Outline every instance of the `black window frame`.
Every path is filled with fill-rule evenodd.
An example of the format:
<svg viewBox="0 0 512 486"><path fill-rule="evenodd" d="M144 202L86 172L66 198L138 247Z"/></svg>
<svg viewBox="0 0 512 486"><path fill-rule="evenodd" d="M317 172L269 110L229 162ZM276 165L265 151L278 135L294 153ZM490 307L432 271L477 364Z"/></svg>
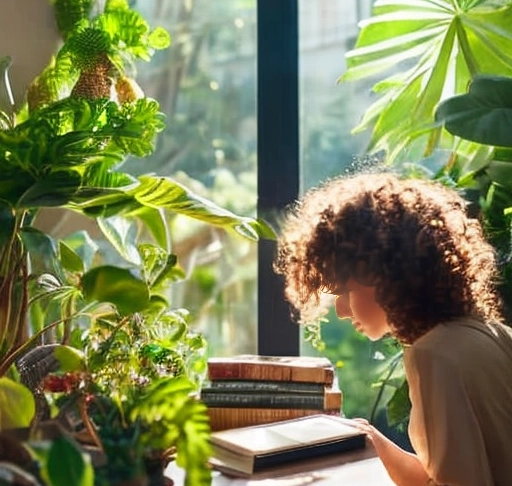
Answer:
<svg viewBox="0 0 512 486"><path fill-rule="evenodd" d="M257 0L257 139L258 161L258 215L277 227L279 216L285 208L296 200L299 194L300 176L299 104L299 63L298 0ZM282 279L273 272L272 267L276 246L275 241L263 240L258 243L258 353L264 355L300 355L300 327L291 320L290 308L284 299Z"/></svg>

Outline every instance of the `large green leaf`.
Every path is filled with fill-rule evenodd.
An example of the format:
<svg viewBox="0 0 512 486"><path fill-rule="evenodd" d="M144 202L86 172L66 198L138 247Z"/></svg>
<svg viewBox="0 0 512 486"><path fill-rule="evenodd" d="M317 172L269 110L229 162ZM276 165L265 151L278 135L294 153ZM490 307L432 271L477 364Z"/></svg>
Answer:
<svg viewBox="0 0 512 486"><path fill-rule="evenodd" d="M35 401L31 391L24 386L5 377L0 377L0 430L4 430L9 428L28 427L33 419L35 412Z"/></svg>
<svg viewBox="0 0 512 486"><path fill-rule="evenodd" d="M47 463L45 469L45 475L52 486L93 486L94 482L94 474L92 465L88 456L82 453L78 447L66 437L62 436L57 438L53 441L48 454Z"/></svg>
<svg viewBox="0 0 512 486"><path fill-rule="evenodd" d="M372 18L362 23L355 49L347 53L347 69L339 81L360 79L380 74L382 78L376 84L374 89L381 97L367 110L356 130L373 129L368 151L385 150L390 161L395 160L412 142L422 136L425 153L433 151L433 142L439 139L435 134L438 129L434 114L439 101L465 91L471 77L479 73L502 75L512 75L512 7L511 2L430 0L376 0ZM400 71L404 61L409 68Z"/></svg>
<svg viewBox="0 0 512 486"><path fill-rule="evenodd" d="M131 270L108 265L93 268L88 272L83 275L81 283L84 296L87 301L108 302L114 304L121 314L125 315L141 311L148 307L150 300L149 289L145 282L132 272Z"/></svg>
<svg viewBox="0 0 512 486"><path fill-rule="evenodd" d="M485 76L481 75L473 79L467 94L459 95L446 100L437 107L436 118L444 123L445 128L451 133L465 139L488 145L507 147L512 147L512 78L499 76Z"/></svg>
<svg viewBox="0 0 512 486"><path fill-rule="evenodd" d="M167 177L146 176L139 177L141 184L130 191L134 198L143 205L155 208L163 208L170 211L175 212L215 225L232 228L240 234L249 239L256 240L260 237L269 238L275 237L275 233L269 225L263 221L257 221L251 218L239 216L194 193L181 184Z"/></svg>
<svg viewBox="0 0 512 486"><path fill-rule="evenodd" d="M68 206L73 209L94 217L108 218L117 215L140 217L142 220L147 219L142 208L168 211L182 214L206 222L210 224L233 229L243 236L254 241L260 238L274 239L276 235L274 230L265 221L248 217L239 216L207 199L198 195L169 177L162 177L151 175L142 175L137 182L127 185L116 187L82 187L74 195ZM157 222L154 213L150 216L151 220L151 229L160 241L167 240L167 231L161 222ZM127 182L123 178L119 182Z"/></svg>

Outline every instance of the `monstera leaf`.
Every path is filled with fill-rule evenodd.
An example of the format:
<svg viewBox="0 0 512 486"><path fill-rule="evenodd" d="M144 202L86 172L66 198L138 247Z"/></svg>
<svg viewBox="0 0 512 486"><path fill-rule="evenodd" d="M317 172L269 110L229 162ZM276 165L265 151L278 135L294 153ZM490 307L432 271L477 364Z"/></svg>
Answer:
<svg viewBox="0 0 512 486"><path fill-rule="evenodd" d="M368 151L385 150L389 161L395 160L413 141L422 140L423 151L427 154L434 149L441 135L441 127L434 120L435 109L439 102L454 95L465 93L469 82L475 76L482 73L497 75L512 76L512 3L487 0L377 0L374 4L373 17L361 24L361 29L355 49L347 54L347 70L339 80L344 82L364 78L382 76L373 88L380 98L367 109L360 123L353 131L373 129Z"/></svg>
<svg viewBox="0 0 512 486"><path fill-rule="evenodd" d="M445 128L451 133L462 138L487 145L506 147L512 147L512 78L499 76L480 76L475 78L470 85L469 93L453 97L440 104L436 112L436 118L444 123Z"/></svg>

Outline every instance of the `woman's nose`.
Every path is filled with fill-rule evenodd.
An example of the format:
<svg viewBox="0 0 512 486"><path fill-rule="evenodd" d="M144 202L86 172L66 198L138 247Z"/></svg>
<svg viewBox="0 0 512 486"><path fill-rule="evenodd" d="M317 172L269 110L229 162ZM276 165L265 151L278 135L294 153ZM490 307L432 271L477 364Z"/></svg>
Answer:
<svg viewBox="0 0 512 486"><path fill-rule="evenodd" d="M335 309L337 316L341 319L353 317L353 314L350 307L348 300L348 296L337 296L335 300Z"/></svg>

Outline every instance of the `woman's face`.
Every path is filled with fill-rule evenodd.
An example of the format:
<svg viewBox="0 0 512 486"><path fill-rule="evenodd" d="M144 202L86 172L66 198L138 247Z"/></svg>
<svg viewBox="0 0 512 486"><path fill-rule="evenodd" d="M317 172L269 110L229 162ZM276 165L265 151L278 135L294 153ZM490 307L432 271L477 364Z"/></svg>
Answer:
<svg viewBox="0 0 512 486"><path fill-rule="evenodd" d="M347 292L336 297L335 307L338 318L350 318L354 327L360 332L364 334L372 341L378 340L391 331L385 312L382 308L375 300L375 287L370 287L364 286L351 279L346 283Z"/></svg>

